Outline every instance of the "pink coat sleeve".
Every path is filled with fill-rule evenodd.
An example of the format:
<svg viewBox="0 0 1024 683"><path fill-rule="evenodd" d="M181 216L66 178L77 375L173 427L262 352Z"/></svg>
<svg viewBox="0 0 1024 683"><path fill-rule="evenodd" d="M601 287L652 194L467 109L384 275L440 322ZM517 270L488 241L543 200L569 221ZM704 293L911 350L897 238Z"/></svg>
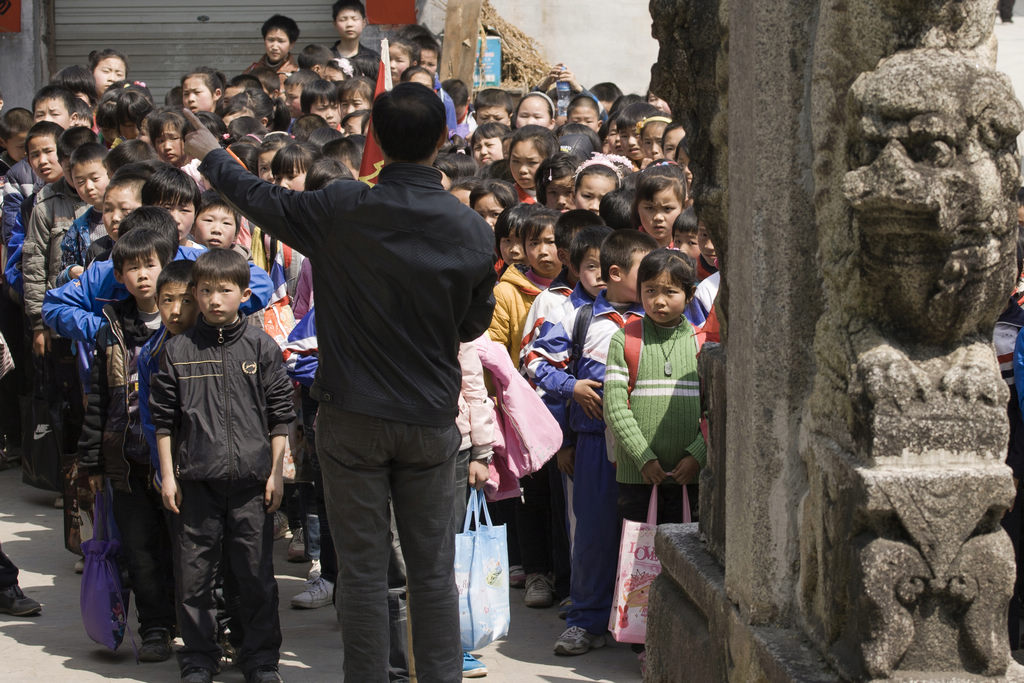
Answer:
<svg viewBox="0 0 1024 683"><path fill-rule="evenodd" d="M462 386L459 403L460 410L458 424L461 434L469 436L473 459L481 459L490 455L494 441L494 405L488 394L484 378L483 369L474 341L460 344L458 357L462 370Z"/></svg>

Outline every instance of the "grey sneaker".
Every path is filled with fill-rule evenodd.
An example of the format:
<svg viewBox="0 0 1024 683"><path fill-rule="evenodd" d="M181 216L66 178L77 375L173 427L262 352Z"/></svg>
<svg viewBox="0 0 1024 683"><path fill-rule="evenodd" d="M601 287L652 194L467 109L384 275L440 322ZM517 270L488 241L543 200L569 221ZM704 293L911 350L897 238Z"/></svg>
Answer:
<svg viewBox="0 0 1024 683"><path fill-rule="evenodd" d="M584 654L591 650L603 647L606 643L606 634L592 634L578 626L570 626L559 636L554 646L554 653L560 655L571 656Z"/></svg>
<svg viewBox="0 0 1024 683"><path fill-rule="evenodd" d="M291 599L291 604L293 608L304 609L313 609L331 605L333 601L333 594L334 584L318 575L306 581L306 588L302 593L298 594Z"/></svg>
<svg viewBox="0 0 1024 683"><path fill-rule="evenodd" d="M526 581L526 586L524 598L524 602L528 607L535 608L546 608L552 606L554 599L551 583L545 575L538 573L528 574Z"/></svg>

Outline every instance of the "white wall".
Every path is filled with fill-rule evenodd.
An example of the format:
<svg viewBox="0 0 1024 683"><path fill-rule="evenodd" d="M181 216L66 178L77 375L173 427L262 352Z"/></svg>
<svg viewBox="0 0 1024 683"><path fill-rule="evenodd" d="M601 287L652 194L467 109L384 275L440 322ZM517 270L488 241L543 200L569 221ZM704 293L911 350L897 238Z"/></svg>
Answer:
<svg viewBox="0 0 1024 683"><path fill-rule="evenodd" d="M651 18L647 2L643 0L591 0L490 0L500 16L536 40L550 63L564 62L585 88L602 81L613 81L626 93L644 94L649 84L651 67L657 59L658 43L651 36Z"/></svg>

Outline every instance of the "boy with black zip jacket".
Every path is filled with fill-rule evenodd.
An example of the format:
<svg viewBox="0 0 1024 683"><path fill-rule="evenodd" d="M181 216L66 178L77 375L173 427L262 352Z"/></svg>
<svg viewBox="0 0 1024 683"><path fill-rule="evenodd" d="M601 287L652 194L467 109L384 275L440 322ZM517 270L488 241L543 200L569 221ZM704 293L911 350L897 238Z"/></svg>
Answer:
<svg viewBox="0 0 1024 683"><path fill-rule="evenodd" d="M172 512L171 529L178 602L178 627L185 646L179 653L182 681L190 683L210 682L220 660L215 615L214 580L221 557L233 569L241 599L238 611L244 636L236 660L248 683L281 682L278 670L281 635L278 611L278 590L272 567L273 513L280 505L283 491L282 461L289 423L294 420L291 385L283 366L281 351L271 336L246 323L238 307L250 297L248 263L238 252L214 248L198 257L193 269L194 295L201 314L194 328L166 341L160 367L150 386L150 406L161 470L163 504Z"/></svg>
<svg viewBox="0 0 1024 683"><path fill-rule="evenodd" d="M157 302L157 281L163 266L173 258L176 248L176 230L173 218L163 209L144 206L126 218L123 236L114 247L112 257L116 279L125 285L132 297L106 305L102 311L107 322L97 337L86 410L79 442L79 467L89 475L92 491L102 490L104 478L112 484L112 512L121 534L122 550L134 594L142 643L138 653L140 661L157 662L170 658L175 620L175 608L170 539L159 490L153 486L153 470L139 412L138 385L140 351L161 323Z"/></svg>

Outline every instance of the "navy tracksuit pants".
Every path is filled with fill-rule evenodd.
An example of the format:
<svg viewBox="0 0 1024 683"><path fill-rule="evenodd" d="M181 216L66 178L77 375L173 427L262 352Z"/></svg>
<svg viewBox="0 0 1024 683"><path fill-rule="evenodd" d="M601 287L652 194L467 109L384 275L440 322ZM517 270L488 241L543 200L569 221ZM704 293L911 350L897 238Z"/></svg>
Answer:
<svg viewBox="0 0 1024 683"><path fill-rule="evenodd" d="M572 546L572 565L570 594L572 603L567 620L567 626L578 626L598 635L607 631L612 604L617 566L620 536L620 523L617 504L618 492L615 465L608 460L604 433L584 433L577 436L573 481L574 491L572 505L576 520L575 533Z"/></svg>

